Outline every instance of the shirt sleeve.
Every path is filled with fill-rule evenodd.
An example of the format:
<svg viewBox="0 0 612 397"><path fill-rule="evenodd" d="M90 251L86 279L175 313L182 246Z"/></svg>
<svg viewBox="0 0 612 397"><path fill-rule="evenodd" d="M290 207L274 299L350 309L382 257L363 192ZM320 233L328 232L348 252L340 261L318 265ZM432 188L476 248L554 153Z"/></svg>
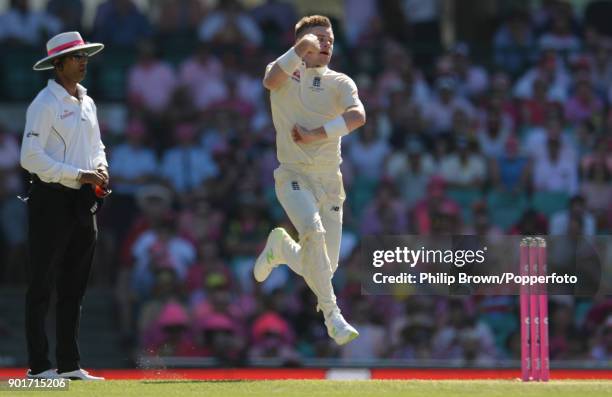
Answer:
<svg viewBox="0 0 612 397"><path fill-rule="evenodd" d="M62 179L69 179L76 180L79 173L79 169L68 164L56 161L46 154L44 149L51 131L54 118L52 109L41 103L34 102L29 107L26 114L26 124L22 142L20 161L22 167L30 172L39 176L50 182L58 182Z"/></svg>
<svg viewBox="0 0 612 397"><path fill-rule="evenodd" d="M94 133L95 135L93 141L94 145L92 153L94 153L94 161L93 163L95 167L102 165L108 168L108 163L105 152L105 147L101 139L101 134L97 117L97 109L94 103L92 103L95 118L96 124L95 122Z"/></svg>
<svg viewBox="0 0 612 397"><path fill-rule="evenodd" d="M359 98L358 94L358 90L356 85L352 79L347 76L342 76L339 80L338 90L339 92L339 101L340 107L344 112L348 107L359 106L363 106Z"/></svg>

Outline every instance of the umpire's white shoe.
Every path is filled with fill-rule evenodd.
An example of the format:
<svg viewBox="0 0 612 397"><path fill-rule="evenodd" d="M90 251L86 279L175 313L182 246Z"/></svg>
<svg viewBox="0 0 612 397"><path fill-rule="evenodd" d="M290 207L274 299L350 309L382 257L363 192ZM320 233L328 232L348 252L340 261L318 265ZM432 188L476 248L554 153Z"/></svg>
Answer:
<svg viewBox="0 0 612 397"><path fill-rule="evenodd" d="M39 373L33 374L31 370L29 368L26 375L28 379L55 379L59 378L59 377L55 369L49 369Z"/></svg>
<svg viewBox="0 0 612 397"><path fill-rule="evenodd" d="M339 309L335 309L330 314L325 316L325 324L327 328L328 334L338 345L344 345L355 339L359 336L359 332L356 329L346 322Z"/></svg>
<svg viewBox="0 0 612 397"><path fill-rule="evenodd" d="M267 239L265 247L256 260L253 270L254 277L258 282L262 282L266 280L274 268L280 264L284 263L281 257L281 246L285 238L290 237L284 228L278 227L271 231Z"/></svg>
<svg viewBox="0 0 612 397"><path fill-rule="evenodd" d="M89 374L87 370L80 369L72 371L59 373L58 372L58 377L73 380L96 381L101 381L106 379L102 377L93 376Z"/></svg>

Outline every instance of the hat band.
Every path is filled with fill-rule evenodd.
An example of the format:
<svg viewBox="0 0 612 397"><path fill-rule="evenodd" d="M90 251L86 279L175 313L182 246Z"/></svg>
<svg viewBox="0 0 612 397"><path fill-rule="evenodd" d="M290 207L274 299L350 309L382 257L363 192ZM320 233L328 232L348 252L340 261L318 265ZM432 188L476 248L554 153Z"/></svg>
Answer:
<svg viewBox="0 0 612 397"><path fill-rule="evenodd" d="M50 56L61 51L78 45L82 45L85 44L83 40L79 39L74 41L68 42L58 46L48 51L48 56Z"/></svg>

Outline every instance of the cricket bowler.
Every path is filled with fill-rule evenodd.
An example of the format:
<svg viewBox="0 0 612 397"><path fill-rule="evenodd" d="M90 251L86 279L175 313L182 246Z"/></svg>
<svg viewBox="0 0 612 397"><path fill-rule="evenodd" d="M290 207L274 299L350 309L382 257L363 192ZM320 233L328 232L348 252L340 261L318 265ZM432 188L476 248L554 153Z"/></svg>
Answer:
<svg viewBox="0 0 612 397"><path fill-rule="evenodd" d="M360 336L357 330L345 321L337 304L331 281L338 264L342 228L343 204L345 196L340 168L341 159L341 137L364 125L366 121L365 109L359 98L357 87L350 77L327 68L333 53L334 36L330 20L326 16L314 15L302 18L295 26L295 45L267 67L262 84L270 91L272 117L276 132L277 155L280 165L274 172L276 196L299 234L299 244L282 228L275 228L270 232L264 249L257 259L253 270L255 279L262 283L277 265L286 264L304 279L317 298L317 309L322 311L329 336L340 346Z"/></svg>

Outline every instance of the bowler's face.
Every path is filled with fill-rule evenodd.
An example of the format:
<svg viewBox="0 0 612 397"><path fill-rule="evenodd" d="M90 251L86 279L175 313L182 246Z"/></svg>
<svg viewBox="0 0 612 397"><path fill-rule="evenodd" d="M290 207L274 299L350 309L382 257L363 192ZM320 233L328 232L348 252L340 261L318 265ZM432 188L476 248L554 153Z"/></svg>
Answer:
<svg viewBox="0 0 612 397"><path fill-rule="evenodd" d="M332 27L315 26L304 31L304 34L310 33L315 35L319 40L321 51L317 54L307 54L305 58L307 64L322 66L329 64L333 51L334 37Z"/></svg>

